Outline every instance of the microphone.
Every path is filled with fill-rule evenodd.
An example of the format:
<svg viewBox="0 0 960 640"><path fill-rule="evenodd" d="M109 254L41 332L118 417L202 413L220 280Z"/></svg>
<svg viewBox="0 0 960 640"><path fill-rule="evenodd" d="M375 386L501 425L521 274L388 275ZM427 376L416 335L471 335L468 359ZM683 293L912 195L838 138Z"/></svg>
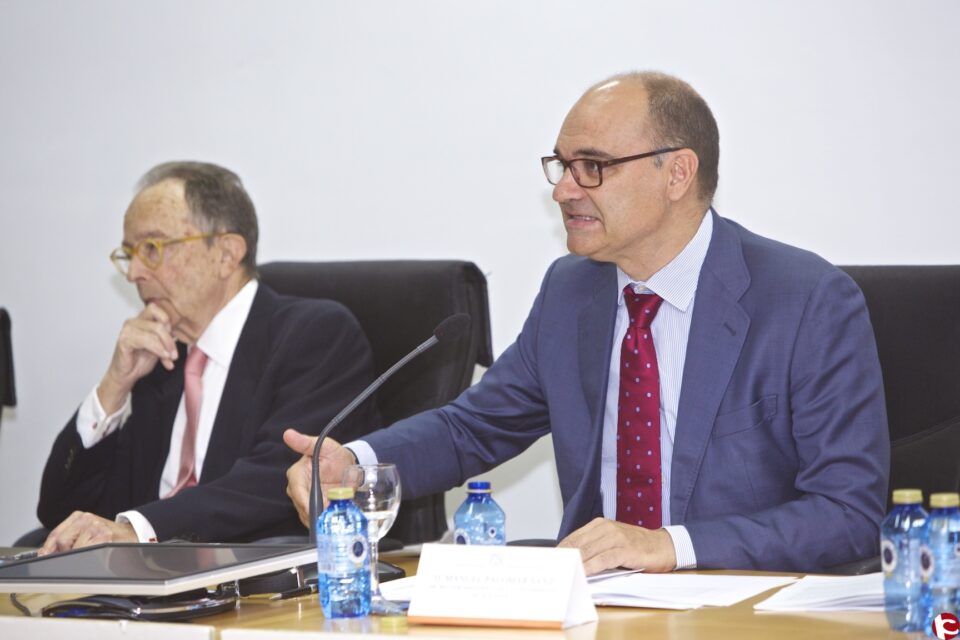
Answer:
<svg viewBox="0 0 960 640"><path fill-rule="evenodd" d="M440 342L456 339L471 326L471 317L464 313L457 313L443 320L433 331L433 335L410 352L382 374L336 415L321 431L312 452L312 473L309 509L310 521L310 542L316 545L316 521L321 509L323 499L319 478L319 458L322 442L335 427L397 371L417 356Z"/></svg>

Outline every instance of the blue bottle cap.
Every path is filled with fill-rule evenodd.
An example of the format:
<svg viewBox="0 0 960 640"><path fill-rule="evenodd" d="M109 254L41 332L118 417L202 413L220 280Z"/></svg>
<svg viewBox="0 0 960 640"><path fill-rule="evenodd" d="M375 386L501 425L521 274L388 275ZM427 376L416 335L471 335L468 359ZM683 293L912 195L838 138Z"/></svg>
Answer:
<svg viewBox="0 0 960 640"><path fill-rule="evenodd" d="M491 492L491 485L489 481L474 481L468 483L468 492Z"/></svg>

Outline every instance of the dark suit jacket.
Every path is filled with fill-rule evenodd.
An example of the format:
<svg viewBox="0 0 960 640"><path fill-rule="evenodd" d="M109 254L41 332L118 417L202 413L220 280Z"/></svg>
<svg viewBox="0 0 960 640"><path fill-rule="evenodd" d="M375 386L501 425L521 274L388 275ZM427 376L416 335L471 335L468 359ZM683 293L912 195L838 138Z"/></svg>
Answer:
<svg viewBox="0 0 960 640"><path fill-rule="evenodd" d="M714 214L714 231L698 282L678 410L672 465L670 511L672 523L688 527L700 567L812 571L876 554L889 470L889 444L880 369L873 334L862 294L849 277L813 254L764 239ZM616 267L568 255L551 265L518 340L505 351L480 382L445 408L419 415L364 438L382 461L398 463L406 498L455 486L520 453L539 437L551 432L565 512L559 533L561 538L601 514L600 473L602 422L616 310Z"/></svg>
<svg viewBox="0 0 960 640"><path fill-rule="evenodd" d="M159 499L160 476L168 453L173 422L183 390L183 350L172 373L159 366L135 385L132 396L132 414L123 427L92 447L85 450L76 431L76 415L57 437L43 475L38 515L45 527L54 527L74 510L88 511L112 519L118 512L136 508L151 522L160 540L179 538L201 541L249 541L276 535L303 534L303 529L285 492L285 469L298 458L281 442L283 429L294 426L314 435L373 378L371 351L367 340L352 314L337 302L280 296L261 283L234 353L198 485L167 499ZM339 436L350 440L376 419L371 403L365 403Z"/></svg>

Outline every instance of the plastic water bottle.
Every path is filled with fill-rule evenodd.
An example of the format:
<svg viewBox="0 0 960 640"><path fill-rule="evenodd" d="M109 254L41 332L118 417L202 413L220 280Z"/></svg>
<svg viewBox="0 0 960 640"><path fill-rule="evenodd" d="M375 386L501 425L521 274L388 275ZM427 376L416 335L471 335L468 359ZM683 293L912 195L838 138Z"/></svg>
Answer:
<svg viewBox="0 0 960 640"><path fill-rule="evenodd" d="M927 614L925 627L929 630L933 628L935 618L942 613L958 614L958 608L960 592L960 496L956 493L938 493L930 495L930 510L927 528L927 542L928 552L931 558L930 576L927 584L929 608Z"/></svg>
<svg viewBox="0 0 960 640"><path fill-rule="evenodd" d="M317 520L318 580L319 599L326 619L367 616L370 612L371 600L369 543L367 534L368 524L364 515L353 502L354 489L340 487L330 489L327 494L330 503Z"/></svg>
<svg viewBox="0 0 960 640"><path fill-rule="evenodd" d="M505 515L503 511L490 495L491 491L491 483L484 481L477 481L468 483L468 497L455 513L454 520L455 527L454 540L456 544L501 545L506 544L505 529Z"/></svg>
<svg viewBox="0 0 960 640"><path fill-rule="evenodd" d="M893 509L881 523L881 559L884 576L885 608L890 628L901 631L919 631L925 629L925 612L923 598L921 566L921 548L924 542L928 515L922 506L922 492L917 489L900 489L893 492Z"/></svg>

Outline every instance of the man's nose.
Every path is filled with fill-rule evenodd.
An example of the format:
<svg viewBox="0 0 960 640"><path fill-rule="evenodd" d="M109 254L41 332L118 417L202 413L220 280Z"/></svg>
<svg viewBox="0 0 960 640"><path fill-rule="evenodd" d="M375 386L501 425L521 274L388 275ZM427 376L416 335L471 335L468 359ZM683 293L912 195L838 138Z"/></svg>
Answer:
<svg viewBox="0 0 960 640"><path fill-rule="evenodd" d="M584 189L575 181L570 167L565 167L563 174L553 189L552 198L558 203L567 201L581 199L584 195Z"/></svg>
<svg viewBox="0 0 960 640"><path fill-rule="evenodd" d="M130 258L126 275L126 280L131 283L135 283L142 278L147 267L143 263L138 256L134 255L130 257Z"/></svg>

